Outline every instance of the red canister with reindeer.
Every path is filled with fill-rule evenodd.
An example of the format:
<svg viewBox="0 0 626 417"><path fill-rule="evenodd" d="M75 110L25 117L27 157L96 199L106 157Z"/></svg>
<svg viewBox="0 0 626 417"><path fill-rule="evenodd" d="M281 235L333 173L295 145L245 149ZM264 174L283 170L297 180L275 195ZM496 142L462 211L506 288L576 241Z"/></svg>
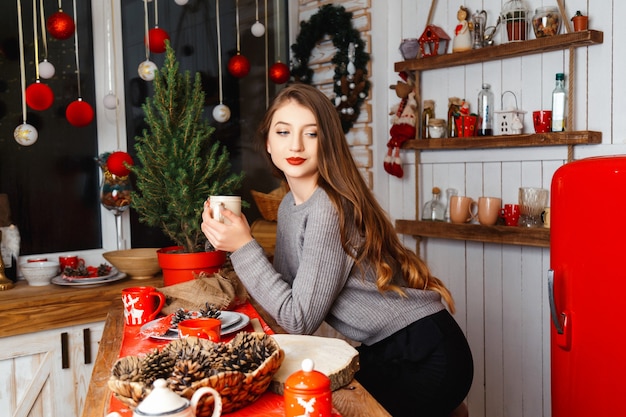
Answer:
<svg viewBox="0 0 626 417"><path fill-rule="evenodd" d="M288 377L284 385L285 417L331 417L332 407L332 395L330 387L330 379L321 372L314 370L314 362L310 359L305 359L302 363L302 370L295 372Z"/></svg>

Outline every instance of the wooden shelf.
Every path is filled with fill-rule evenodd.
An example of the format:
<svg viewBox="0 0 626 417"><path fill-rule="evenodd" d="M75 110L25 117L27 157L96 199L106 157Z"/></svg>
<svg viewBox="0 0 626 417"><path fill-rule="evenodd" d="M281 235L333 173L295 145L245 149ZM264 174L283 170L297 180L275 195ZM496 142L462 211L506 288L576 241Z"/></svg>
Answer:
<svg viewBox="0 0 626 417"><path fill-rule="evenodd" d="M511 42L462 52L458 52L398 62L394 64L395 72L408 71L419 71L437 69L504 59L560 50L572 47L583 47L603 43L603 31L588 30L518 42Z"/></svg>
<svg viewBox="0 0 626 417"><path fill-rule="evenodd" d="M422 237L429 237L447 239L484 242L539 247L549 247L550 241L550 229L546 228L533 228L506 226L487 226L472 224L458 224L442 222L436 222L409 220L396 220L395 227L398 233Z"/></svg>
<svg viewBox="0 0 626 417"><path fill-rule="evenodd" d="M598 144L602 142L602 133L594 131L575 131L571 132L557 132L533 134L509 135L500 136L455 138L427 139L416 139L405 142L402 147L403 149L426 150L480 149L519 147L547 146L594 144Z"/></svg>

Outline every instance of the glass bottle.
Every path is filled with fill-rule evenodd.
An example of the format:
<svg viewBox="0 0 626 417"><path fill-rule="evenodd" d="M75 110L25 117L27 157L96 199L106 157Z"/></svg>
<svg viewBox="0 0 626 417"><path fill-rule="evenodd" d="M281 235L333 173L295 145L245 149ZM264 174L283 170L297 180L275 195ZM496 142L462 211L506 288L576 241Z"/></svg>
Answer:
<svg viewBox="0 0 626 417"><path fill-rule="evenodd" d="M450 219L450 203L452 196L454 196L458 195L458 190L453 188L450 188L446 189L446 205L445 210L444 221L448 222L452 221Z"/></svg>
<svg viewBox="0 0 626 417"><path fill-rule="evenodd" d="M551 130L554 132L558 132L565 131L566 123L566 105L567 97L564 82L564 73L556 73L556 85L552 95L552 125Z"/></svg>
<svg viewBox="0 0 626 417"><path fill-rule="evenodd" d="M429 125L429 121L435 117L435 113L434 109L435 105L433 100L424 100L423 109L421 120L421 136L424 140L430 138L428 127Z"/></svg>
<svg viewBox="0 0 626 417"><path fill-rule="evenodd" d="M486 83L482 83L482 89L478 95L478 111L479 121L478 136L493 136L493 117L494 95L490 88L490 84Z"/></svg>
<svg viewBox="0 0 626 417"><path fill-rule="evenodd" d="M440 189L437 187L433 187L432 192L432 200L426 202L423 208L422 220L429 221L444 221L445 213L445 208L444 204L440 201L441 193Z"/></svg>

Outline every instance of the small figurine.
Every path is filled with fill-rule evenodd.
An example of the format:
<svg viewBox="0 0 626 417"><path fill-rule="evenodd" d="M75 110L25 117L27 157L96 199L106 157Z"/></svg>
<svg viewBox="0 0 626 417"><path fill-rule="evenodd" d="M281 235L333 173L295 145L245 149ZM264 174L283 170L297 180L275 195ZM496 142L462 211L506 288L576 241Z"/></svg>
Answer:
<svg viewBox="0 0 626 417"><path fill-rule="evenodd" d="M472 37L470 32L473 30L473 23L468 20L469 13L469 9L463 6L460 6L457 16L459 23L455 28L455 37L453 41L453 52L458 52L470 50L472 49Z"/></svg>

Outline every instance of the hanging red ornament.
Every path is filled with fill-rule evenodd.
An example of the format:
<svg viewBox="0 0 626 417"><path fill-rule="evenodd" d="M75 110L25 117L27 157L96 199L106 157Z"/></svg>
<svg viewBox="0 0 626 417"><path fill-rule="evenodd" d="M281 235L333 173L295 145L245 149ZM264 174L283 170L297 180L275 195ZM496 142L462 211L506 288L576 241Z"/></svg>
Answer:
<svg viewBox="0 0 626 417"><path fill-rule="evenodd" d="M76 127L84 127L90 124L94 117L94 113L93 109L90 105L79 98L68 105L66 109L66 118L70 124Z"/></svg>
<svg viewBox="0 0 626 417"><path fill-rule="evenodd" d="M250 69L250 63L248 59L244 56L237 52L237 55L233 56L229 61L228 65L228 69L229 73L235 77L239 78L243 78L249 73Z"/></svg>
<svg viewBox="0 0 626 417"><path fill-rule="evenodd" d="M37 81L26 88L25 94L26 98L26 102L28 106L34 110L39 111L43 111L48 109L52 106L54 99L54 95L52 89L47 85Z"/></svg>
<svg viewBox="0 0 626 417"><path fill-rule="evenodd" d="M55 38L60 40L64 40L70 38L74 34L75 30L75 25L74 21L71 16L65 13L61 10L51 14L47 20L47 29L51 36Z"/></svg>
<svg viewBox="0 0 626 417"><path fill-rule="evenodd" d="M289 80L290 76L290 71L288 66L282 62L278 61L272 65L269 69L269 77L271 81L277 84L284 84Z"/></svg>
<svg viewBox="0 0 626 417"><path fill-rule="evenodd" d="M127 153L122 151L115 151L108 156L106 163L107 167L110 173L119 177L123 177L129 175L130 171L125 165L125 163L130 166L133 166L134 164L132 157Z"/></svg>
<svg viewBox="0 0 626 417"><path fill-rule="evenodd" d="M169 34L164 30L158 27L154 27L148 31L148 40L144 39L144 41L149 48L151 52L156 53L162 53L166 51L165 41L170 39Z"/></svg>

